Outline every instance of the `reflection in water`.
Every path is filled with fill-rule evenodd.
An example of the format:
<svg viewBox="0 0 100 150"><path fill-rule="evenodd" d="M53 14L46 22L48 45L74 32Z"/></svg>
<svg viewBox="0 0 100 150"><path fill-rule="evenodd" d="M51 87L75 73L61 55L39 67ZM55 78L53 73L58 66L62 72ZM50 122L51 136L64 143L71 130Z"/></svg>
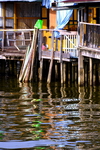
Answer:
<svg viewBox="0 0 100 150"><path fill-rule="evenodd" d="M57 150L62 150L67 149L71 150L100 149L100 91L100 87L91 87L87 88L83 87L67 87L65 84L62 88L59 83L52 83L51 85L44 83L17 83L17 81L12 82L12 84L10 80L5 84L2 80L0 87L0 149L32 149Z"/></svg>

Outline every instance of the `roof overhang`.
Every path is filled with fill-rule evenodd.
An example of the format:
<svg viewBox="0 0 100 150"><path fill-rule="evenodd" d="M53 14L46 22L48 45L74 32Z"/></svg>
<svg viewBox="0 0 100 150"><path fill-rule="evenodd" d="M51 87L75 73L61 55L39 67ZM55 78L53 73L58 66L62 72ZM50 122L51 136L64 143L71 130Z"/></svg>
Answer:
<svg viewBox="0 0 100 150"><path fill-rule="evenodd" d="M94 0L89 1L91 0L68 0L64 1L61 1L62 4L62 2L68 4L69 4L70 1L70 4L74 2L75 2L76 5L70 5L66 6L68 5L64 6L57 6L57 3L53 3L52 6L52 10L62 10L75 9L83 9L87 7L91 7L100 8L100 1Z"/></svg>
<svg viewBox="0 0 100 150"><path fill-rule="evenodd" d="M71 3L89 3L96 2L100 2L100 0L62 0L62 2Z"/></svg>
<svg viewBox="0 0 100 150"><path fill-rule="evenodd" d="M42 2L42 0L0 0L0 2Z"/></svg>

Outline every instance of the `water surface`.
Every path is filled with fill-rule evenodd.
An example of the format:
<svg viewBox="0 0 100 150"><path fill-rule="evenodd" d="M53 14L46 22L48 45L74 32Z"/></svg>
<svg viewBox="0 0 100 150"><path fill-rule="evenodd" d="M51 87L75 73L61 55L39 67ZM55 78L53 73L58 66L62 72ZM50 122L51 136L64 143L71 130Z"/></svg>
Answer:
<svg viewBox="0 0 100 150"><path fill-rule="evenodd" d="M60 83L54 82L49 85L45 83L19 83L15 78L3 77L0 80L0 150L9 150L13 149L24 150L35 150L39 149L48 150L95 150L100 149L100 87L92 86L94 87L85 87L69 86L67 85L61 86Z"/></svg>

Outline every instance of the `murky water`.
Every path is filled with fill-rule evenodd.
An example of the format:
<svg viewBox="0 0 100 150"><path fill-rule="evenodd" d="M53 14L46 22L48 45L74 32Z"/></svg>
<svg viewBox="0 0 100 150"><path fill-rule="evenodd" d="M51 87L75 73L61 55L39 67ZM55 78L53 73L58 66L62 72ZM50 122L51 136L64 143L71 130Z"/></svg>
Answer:
<svg viewBox="0 0 100 150"><path fill-rule="evenodd" d="M83 87L79 88L77 87L64 85L62 88L59 83L52 83L50 86L45 83L29 83L19 84L16 79L5 77L0 79L0 150L18 149L19 150L36 150L40 149L47 150L95 150L100 149L100 87Z"/></svg>

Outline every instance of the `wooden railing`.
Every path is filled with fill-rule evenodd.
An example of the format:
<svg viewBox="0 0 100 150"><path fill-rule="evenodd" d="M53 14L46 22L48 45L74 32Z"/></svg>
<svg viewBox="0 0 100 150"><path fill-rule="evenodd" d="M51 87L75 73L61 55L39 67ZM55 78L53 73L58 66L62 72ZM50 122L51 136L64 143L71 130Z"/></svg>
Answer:
<svg viewBox="0 0 100 150"><path fill-rule="evenodd" d="M99 49L100 47L100 24L94 24L82 22L80 22L80 35L79 46L83 47L94 48L95 49Z"/></svg>
<svg viewBox="0 0 100 150"><path fill-rule="evenodd" d="M78 47L77 42L78 36L76 31L72 31L68 32L64 30L60 30L46 29L41 29L43 30L39 30L39 44L40 50L38 51L41 51L42 43L43 41L44 43L44 36L45 38L45 45L47 45L47 48L49 51L53 49L53 51L62 51L63 53L67 53L71 55L69 56L76 58L74 57L78 57L78 53L77 48ZM53 35L55 35L55 31L59 32L59 37L57 38Z"/></svg>
<svg viewBox="0 0 100 150"><path fill-rule="evenodd" d="M63 53L70 54L71 57L78 57L77 44L77 32L75 31L70 31L70 32L63 30L46 29L42 29L38 31L38 41L39 53L42 49L42 43L44 42L46 44L48 52L49 50L50 52L53 48L53 51L62 51ZM29 42L30 44L32 40L32 34L34 34L34 30L36 29L1 29L0 31L0 35L2 51L5 47L14 47L18 50L20 50L20 47L23 46L28 46ZM55 35L55 31L59 32L59 38L56 38Z"/></svg>
<svg viewBox="0 0 100 150"><path fill-rule="evenodd" d="M1 29L0 32L0 43L1 41L0 45L2 49L2 50L6 47L15 47L19 50L20 50L19 47L24 46L28 46L29 42L30 43L32 39L32 35L34 34L34 29Z"/></svg>

